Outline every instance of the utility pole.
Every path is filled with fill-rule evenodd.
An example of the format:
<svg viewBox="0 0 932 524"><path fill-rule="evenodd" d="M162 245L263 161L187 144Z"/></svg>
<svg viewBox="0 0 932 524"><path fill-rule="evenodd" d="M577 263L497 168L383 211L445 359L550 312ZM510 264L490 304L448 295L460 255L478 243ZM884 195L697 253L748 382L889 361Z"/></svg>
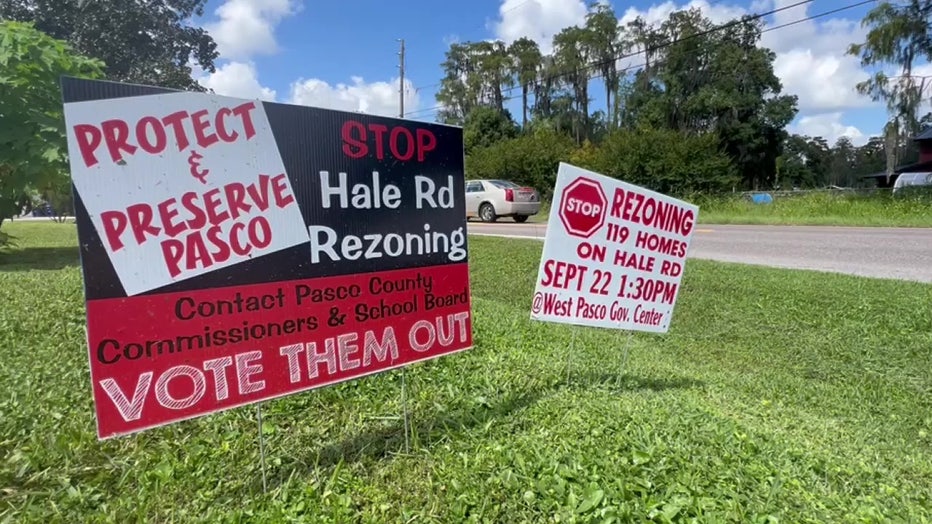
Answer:
<svg viewBox="0 0 932 524"><path fill-rule="evenodd" d="M399 66L400 72L399 90L400 102L400 108L399 117L404 119L405 112L404 108L405 88L404 80L405 74L405 43L404 39L399 39L400 43L400 50L399 54L400 60Z"/></svg>

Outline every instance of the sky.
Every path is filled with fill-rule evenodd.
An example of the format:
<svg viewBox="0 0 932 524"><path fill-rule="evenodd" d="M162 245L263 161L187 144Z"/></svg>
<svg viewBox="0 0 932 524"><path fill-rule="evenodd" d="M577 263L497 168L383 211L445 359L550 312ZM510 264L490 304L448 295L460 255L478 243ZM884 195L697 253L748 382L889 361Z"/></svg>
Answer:
<svg viewBox="0 0 932 524"><path fill-rule="evenodd" d="M587 0L358 0L344 3L331 0L209 0L203 17L197 21L216 39L220 56L215 74L195 69L197 81L219 94L393 116L399 115L399 39L404 39L406 50L405 85L405 117L433 121L437 106L435 95L442 73L444 54L452 42L500 39L507 43L527 35L549 52L552 36L565 27L584 22ZM858 146L880 132L887 118L883 104L857 93L855 83L867 79L872 71L862 68L857 57L845 55L848 44L862 41L867 31L859 22L873 4L845 9L859 0L816 0L767 17L761 44L776 52L774 67L786 93L798 95L799 113L788 129L792 132L825 138L831 143L845 135ZM644 0L623 3L611 2L622 24L639 16L657 24L674 11L697 6L715 23L723 23L743 14L756 14L795 4L799 0L671 0L663 2ZM593 80L593 111L604 105L599 80ZM516 89L509 108L520 119L520 89ZM643 57L622 58L621 65L638 65ZM932 74L932 66L923 63L913 74ZM839 11L811 20L805 19L834 10Z"/></svg>

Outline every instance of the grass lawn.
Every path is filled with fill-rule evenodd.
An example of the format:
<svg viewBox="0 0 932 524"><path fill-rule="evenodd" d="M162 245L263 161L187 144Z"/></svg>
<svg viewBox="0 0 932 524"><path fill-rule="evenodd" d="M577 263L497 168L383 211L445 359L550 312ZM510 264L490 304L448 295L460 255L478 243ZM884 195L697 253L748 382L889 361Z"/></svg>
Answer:
<svg viewBox="0 0 932 524"><path fill-rule="evenodd" d="M317 522L688 522L929 522L932 510L932 285L760 268L690 260L669 335L634 335L625 375L618 381L625 334L589 329L573 328L530 322L528 309L541 246L540 242L471 237L476 348L407 369L415 439L410 453L404 453L400 412L399 370L266 403L263 408L270 493L262 494L254 407L247 407L101 443L96 442L85 345L83 296L74 231L71 225L11 223L2 229L17 239L17 247L0 250L0 296L5 306L0 318L0 522L228 521ZM570 351L572 374L567 384L566 364Z"/></svg>
<svg viewBox="0 0 932 524"><path fill-rule="evenodd" d="M786 225L852 226L875 227L932 227L932 194L919 193L915 195L895 198L888 194L864 195L825 192L786 196L776 195L772 204L762 205L751 203L742 196L726 196L691 198L684 199L700 206L699 222L703 224ZM540 212L528 220L533 223L547 223L551 202L544 202ZM509 218L501 218L502 222L511 222Z"/></svg>
<svg viewBox="0 0 932 524"><path fill-rule="evenodd" d="M894 197L888 193L871 195L824 192L785 196L776 193L772 204L755 204L739 196L734 197L726 196L693 201L700 206L699 223L712 224L806 225L847 226L922 227L932 227L932 196L921 194Z"/></svg>

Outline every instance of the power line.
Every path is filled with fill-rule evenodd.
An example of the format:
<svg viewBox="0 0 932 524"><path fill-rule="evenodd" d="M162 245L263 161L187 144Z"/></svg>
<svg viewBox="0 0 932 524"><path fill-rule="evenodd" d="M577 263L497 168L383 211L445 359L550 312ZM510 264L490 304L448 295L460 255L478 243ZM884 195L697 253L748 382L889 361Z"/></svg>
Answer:
<svg viewBox="0 0 932 524"><path fill-rule="evenodd" d="M582 68L584 72L594 68L598 69L607 63L628 58L669 47L674 42L666 42L652 47L629 53L624 52L606 60L591 62ZM692 34L677 41L681 42L693 38L699 38L734 26L742 23L746 20L737 19L701 32ZM768 16L813 2L815 0L803 0L793 4L750 16L747 20L756 20ZM552 81L577 72L575 69L549 75L537 81L543 82ZM433 107L415 111L408 113L408 116L424 112L435 111L444 106L438 105ZM525 83L504 89L502 93L510 93L515 90L525 88ZM506 97L505 100L510 100L515 97ZM600 78L600 76L595 76L594 78Z"/></svg>
<svg viewBox="0 0 932 524"><path fill-rule="evenodd" d="M584 72L596 68L597 74L589 77L589 81L603 77L599 69L608 62L613 62L662 49L691 38L699 38L749 21L758 19L810 3L815 0L805 0L786 6L732 21L710 29L684 37L674 42L667 42L631 53L622 53L611 58L590 63L582 68ZM862 0L862 1L823 12L761 30L761 34L830 15L876 2L878 0ZM424 113L428 114L443 109L442 104L410 112L406 116L418 115ZM554 73L536 81L549 81L559 79L569 74L575 74L577 70ZM503 89L502 93L510 93L518 89L523 89L526 85L520 84L512 87ZM638 65L625 67L618 73L625 73L630 70L639 68L647 65L643 63ZM505 101L515 99L518 95L504 97ZM532 83L527 83L529 88Z"/></svg>
<svg viewBox="0 0 932 524"><path fill-rule="evenodd" d="M499 15L503 15L507 13L515 10L531 2L531 1L535 1L536 2L538 0L524 0L524 1L517 4L503 11L499 11Z"/></svg>

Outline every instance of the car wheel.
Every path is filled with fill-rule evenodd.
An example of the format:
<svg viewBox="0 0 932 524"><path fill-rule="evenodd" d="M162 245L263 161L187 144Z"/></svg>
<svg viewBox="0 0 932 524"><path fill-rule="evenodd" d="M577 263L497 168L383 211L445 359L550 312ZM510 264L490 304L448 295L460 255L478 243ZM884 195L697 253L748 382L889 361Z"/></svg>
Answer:
<svg viewBox="0 0 932 524"><path fill-rule="evenodd" d="M493 222L497 219L494 209L492 205L488 203L484 203L480 206L479 213L480 217L483 222Z"/></svg>
<svg viewBox="0 0 932 524"><path fill-rule="evenodd" d="M519 223L523 223L527 221L529 217L530 216L524 215L515 215L513 218L515 222Z"/></svg>

